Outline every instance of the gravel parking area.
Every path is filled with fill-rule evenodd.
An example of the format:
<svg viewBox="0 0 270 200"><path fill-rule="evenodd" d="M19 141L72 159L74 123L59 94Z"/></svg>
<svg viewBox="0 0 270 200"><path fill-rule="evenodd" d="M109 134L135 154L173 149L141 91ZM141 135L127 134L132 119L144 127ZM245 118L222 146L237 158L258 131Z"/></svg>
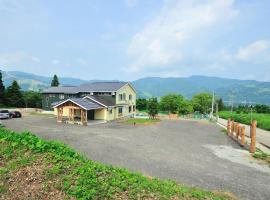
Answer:
<svg viewBox="0 0 270 200"><path fill-rule="evenodd" d="M57 123L55 118L46 116L30 116L19 119L5 120L2 123L9 128L18 131L28 130L35 134L40 136L45 139L57 139L71 146L84 154L90 159L97 161L127 168L133 171L138 171L146 175L169 179L192 186L196 186L207 189L228 191L233 193L242 199L270 199L270 170L269 166L259 163L250 156L247 151L243 150L233 141L222 133L220 127L212 123L204 121L165 120L153 125L144 126L140 125L136 126L123 124L115 122L84 127L79 125L72 125Z"/></svg>

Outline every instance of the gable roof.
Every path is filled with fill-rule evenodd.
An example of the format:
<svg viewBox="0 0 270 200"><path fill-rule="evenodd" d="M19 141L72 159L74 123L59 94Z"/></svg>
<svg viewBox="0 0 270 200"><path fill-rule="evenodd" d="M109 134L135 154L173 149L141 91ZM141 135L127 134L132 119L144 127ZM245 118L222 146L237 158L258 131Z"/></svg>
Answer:
<svg viewBox="0 0 270 200"><path fill-rule="evenodd" d="M44 90L43 91L42 93L62 93L69 94L73 94L77 93L77 87L71 86L60 86L58 87L51 87Z"/></svg>
<svg viewBox="0 0 270 200"><path fill-rule="evenodd" d="M104 106L108 107L115 106L116 104L115 99L113 97L109 96L104 96L106 97L100 96L92 95L94 96L87 96L83 98L87 98Z"/></svg>
<svg viewBox="0 0 270 200"><path fill-rule="evenodd" d="M78 87L73 86L69 86L51 87L50 88L43 90L42 94L43 93L58 93L75 94L81 92L115 92L117 91L125 85L129 83L125 82L95 82L93 83L88 83L77 86Z"/></svg>
<svg viewBox="0 0 270 200"><path fill-rule="evenodd" d="M126 82L97 82L93 83L83 84L77 87L80 92L115 92L128 83Z"/></svg>
<svg viewBox="0 0 270 200"><path fill-rule="evenodd" d="M55 108L69 101L73 103L86 110L91 110L105 107L99 104L89 100L90 99L80 98L71 98L60 102L56 102L54 106L52 107Z"/></svg>

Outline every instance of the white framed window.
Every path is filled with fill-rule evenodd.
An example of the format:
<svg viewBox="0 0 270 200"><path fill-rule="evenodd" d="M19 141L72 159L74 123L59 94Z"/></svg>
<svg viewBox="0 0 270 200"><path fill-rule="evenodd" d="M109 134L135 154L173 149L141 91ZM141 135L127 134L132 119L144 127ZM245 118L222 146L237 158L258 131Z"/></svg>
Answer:
<svg viewBox="0 0 270 200"><path fill-rule="evenodd" d="M119 101L122 101L123 100L123 96L124 95L120 94L118 96Z"/></svg>
<svg viewBox="0 0 270 200"><path fill-rule="evenodd" d="M132 111L132 106L129 106L129 113L133 112Z"/></svg>
<svg viewBox="0 0 270 200"><path fill-rule="evenodd" d="M121 114L123 113L123 108L121 107L118 108L118 113Z"/></svg>
<svg viewBox="0 0 270 200"><path fill-rule="evenodd" d="M59 99L64 99L65 98L64 94L59 94Z"/></svg>
<svg viewBox="0 0 270 200"><path fill-rule="evenodd" d="M129 94L129 100L132 100L132 94Z"/></svg>

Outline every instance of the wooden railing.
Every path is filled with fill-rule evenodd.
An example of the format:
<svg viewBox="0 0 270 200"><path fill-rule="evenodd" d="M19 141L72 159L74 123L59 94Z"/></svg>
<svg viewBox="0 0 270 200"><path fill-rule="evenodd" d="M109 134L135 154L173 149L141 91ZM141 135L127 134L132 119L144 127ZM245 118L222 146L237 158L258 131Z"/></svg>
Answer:
<svg viewBox="0 0 270 200"><path fill-rule="evenodd" d="M241 125L237 122L232 121L234 120L228 119L227 126L227 134L238 143L243 147L244 147L246 143L245 126ZM256 120L253 120L250 125L250 144L249 149L250 153L254 153L256 150L256 128L257 124Z"/></svg>

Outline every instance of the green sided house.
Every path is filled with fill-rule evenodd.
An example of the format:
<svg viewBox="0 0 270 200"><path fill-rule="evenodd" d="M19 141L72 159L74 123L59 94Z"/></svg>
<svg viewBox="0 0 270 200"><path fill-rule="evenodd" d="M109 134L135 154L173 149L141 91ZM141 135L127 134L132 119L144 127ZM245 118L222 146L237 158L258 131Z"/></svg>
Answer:
<svg viewBox="0 0 270 200"><path fill-rule="evenodd" d="M57 121L60 122L76 123L86 125L91 120L98 120L109 121L114 120L120 118L134 116L136 109L136 91L130 83L126 82L97 82L84 84L76 87L67 87L63 86L59 87L52 87L47 89L42 92L43 94L42 104L43 110L48 111L53 111L57 117Z"/></svg>

